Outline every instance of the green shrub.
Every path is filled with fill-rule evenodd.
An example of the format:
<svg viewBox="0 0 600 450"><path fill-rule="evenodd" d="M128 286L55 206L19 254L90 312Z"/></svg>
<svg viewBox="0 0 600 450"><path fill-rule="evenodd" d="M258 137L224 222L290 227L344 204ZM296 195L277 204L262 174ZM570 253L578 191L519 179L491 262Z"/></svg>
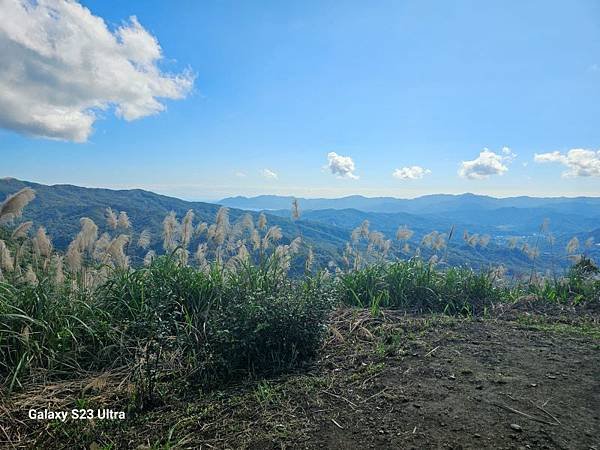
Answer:
<svg viewBox="0 0 600 450"><path fill-rule="evenodd" d="M392 308L404 308L424 312L443 312L451 314L481 314L486 306L505 299L507 294L506 289L495 286L493 276L484 272L478 273L466 268L450 268L444 271L436 269L433 265L417 259L406 261L399 261L394 263L371 266L341 275L339 284L340 298L343 304L362 307L370 307L376 310L381 307Z"/></svg>

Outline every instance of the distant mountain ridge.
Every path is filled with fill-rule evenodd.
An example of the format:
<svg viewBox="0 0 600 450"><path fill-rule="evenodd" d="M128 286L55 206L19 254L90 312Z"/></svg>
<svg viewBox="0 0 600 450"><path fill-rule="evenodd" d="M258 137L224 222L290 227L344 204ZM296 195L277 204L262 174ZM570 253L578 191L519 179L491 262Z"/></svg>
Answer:
<svg viewBox="0 0 600 450"><path fill-rule="evenodd" d="M524 196L501 198L467 193L458 195L448 194L436 194L423 196L412 199L405 199L390 197L366 197L357 195L331 199L323 198L296 198L304 210L343 209L353 209L369 212L393 213L400 212L421 214L432 213L442 213L461 210L510 208L545 208L558 212L575 212L586 217L600 216L600 197L549 197L545 198ZM245 197L241 196L224 198L217 203L225 206L250 210L272 210L289 209L292 201L296 197L288 196L263 195L254 197Z"/></svg>
<svg viewBox="0 0 600 450"><path fill-rule="evenodd" d="M300 220L290 220L291 197L261 196L263 203L242 202L256 220L259 208L249 208L258 205L283 206L266 212L269 224L281 226L284 244L299 236L314 249L318 267L325 267L329 261L340 261L342 250L350 238L351 230L367 219L370 223L370 229L383 232L386 238L393 241L392 254L407 258L412 254L401 254L402 243L395 240L396 229L405 224L415 232L410 242L412 252L418 247L424 235L434 230L443 233L453 232L447 255L449 264L484 268L501 263L513 271L522 273L530 270L531 262L519 248L509 249L506 244L510 237L518 237L521 243L536 244L541 223L550 218L550 229L556 239L555 249L563 249L570 238L576 235L582 243L590 237L594 237L596 243L600 242L600 198L552 199L539 199L528 197L517 197L507 200L469 194L464 196L441 195L428 196L413 200L401 200L390 198L379 198L380 203L369 205L373 198L354 196L341 199L299 199L301 214ZM156 251L162 248L162 220L172 210L181 218L190 208L196 213L195 223L202 222L212 223L221 205L203 202L190 202L138 189L126 190L115 190L62 185L49 186L10 178L0 179L0 200L24 187L32 187L37 193L36 199L25 209L23 220L33 220L36 227L42 225L46 227L56 247L63 251L80 229L80 217L89 217L97 223L101 232L107 231L105 216L106 207L127 212L132 221L134 234L149 228L153 237L152 246ZM484 249L467 245L462 238L465 231L471 234L489 234L492 238L489 245ZM235 221L248 211L234 206L235 202L223 202L230 210L231 222ZM345 204L386 209L382 212L340 207ZM585 251L600 260L600 246L595 245ZM538 266L541 270L550 263L548 257L538 260ZM542 252L548 256L553 250L542 240ZM387 211L390 201L395 209L401 206L409 211ZM562 258L556 263L562 268L569 264L567 258ZM422 247L423 258L431 256L432 251ZM332 201L337 208L318 209L314 207L330 205Z"/></svg>

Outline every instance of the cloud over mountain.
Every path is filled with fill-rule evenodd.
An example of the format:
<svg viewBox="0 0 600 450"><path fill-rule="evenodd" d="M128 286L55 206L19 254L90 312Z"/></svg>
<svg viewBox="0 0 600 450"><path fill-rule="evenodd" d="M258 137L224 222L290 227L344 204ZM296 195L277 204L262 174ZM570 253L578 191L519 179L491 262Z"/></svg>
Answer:
<svg viewBox="0 0 600 450"><path fill-rule="evenodd" d="M0 46L2 53L0 60L0 126L20 133L54 139L83 142L88 139L99 112L113 108L116 116L129 121L161 112L166 106L158 99L180 99L186 96L193 86L193 75L188 71L178 74L168 74L161 71L158 64L162 57L162 50L156 38L143 28L135 16L112 32L101 17L95 16L85 7L74 1L58 0L40 0L33 2L22 0L2 0L0 4Z"/></svg>
<svg viewBox="0 0 600 450"><path fill-rule="evenodd" d="M335 152L329 152L327 156L328 160L328 163L326 167L332 174L336 175L341 178L359 179L359 177L354 173L356 169L355 164L352 158L348 156L339 155Z"/></svg>
<svg viewBox="0 0 600 450"><path fill-rule="evenodd" d="M430 174L432 172L429 170L419 166L413 166L409 167L405 167L397 169L393 172L392 176L398 179L405 180L414 180L423 178L426 175Z"/></svg>
<svg viewBox="0 0 600 450"><path fill-rule="evenodd" d="M600 151L596 151L584 149L571 149L565 155L558 151L539 154L534 154L534 161L538 163L559 163L569 168L561 175L567 178L574 177L600 177Z"/></svg>
<svg viewBox="0 0 600 450"><path fill-rule="evenodd" d="M507 163L512 162L516 156L509 147L504 147L501 153L496 153L486 148L481 151L478 157L473 160L463 161L460 166L458 173L460 177L473 180L481 180L489 178L492 175L502 175L508 171Z"/></svg>

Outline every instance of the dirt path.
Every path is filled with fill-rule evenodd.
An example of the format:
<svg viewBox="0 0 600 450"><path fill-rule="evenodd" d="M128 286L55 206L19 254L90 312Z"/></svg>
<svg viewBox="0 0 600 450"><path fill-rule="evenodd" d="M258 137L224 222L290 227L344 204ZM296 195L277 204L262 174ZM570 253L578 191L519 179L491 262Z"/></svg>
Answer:
<svg viewBox="0 0 600 450"><path fill-rule="evenodd" d="M335 385L335 393L348 401L330 403L334 409L327 414L315 415L315 422L319 424L309 446L317 447L324 441L328 448L350 449L371 448L585 448L600 447L600 352L597 341L562 333L532 330L512 323L500 322L451 322L443 325L414 324L413 337L393 347L394 336L411 335L411 327L390 325L386 331L389 348L377 349L389 353L384 364L373 379L356 384L341 381ZM345 372L360 369L360 365L377 363L361 359L361 351L357 359L338 357L335 364Z"/></svg>
<svg viewBox="0 0 600 450"><path fill-rule="evenodd" d="M575 325L562 323L544 323L545 318L528 317L526 326L523 321L469 320L440 317L414 317L391 313L375 318L364 312L346 310L335 315L320 360L303 372L266 381L255 382L206 394L190 391L165 399L164 404L147 413L130 417L125 423L67 423L61 426L33 424L25 419L17 431L25 443L48 448L74 448L86 446L93 442L118 448L183 448L280 449L284 448L331 449L523 448L600 449L600 330L596 319ZM116 393L104 406L114 408L120 401ZM78 398L71 385L68 395Z"/></svg>

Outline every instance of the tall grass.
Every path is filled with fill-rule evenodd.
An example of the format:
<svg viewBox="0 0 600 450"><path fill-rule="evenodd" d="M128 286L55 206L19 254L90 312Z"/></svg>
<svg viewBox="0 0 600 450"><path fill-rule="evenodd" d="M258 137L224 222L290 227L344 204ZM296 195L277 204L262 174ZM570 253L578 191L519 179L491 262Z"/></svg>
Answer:
<svg viewBox="0 0 600 450"><path fill-rule="evenodd" d="M82 218L81 229L64 255L55 251L42 226L30 240L31 223L0 229L0 384L10 392L37 378L60 379L78 376L82 372L127 366L136 377L135 405L142 408L152 402L160 373L209 387L248 376L271 374L293 369L308 363L316 354L322 341L329 310L335 306L369 308L375 316L384 308L400 308L420 312L442 312L448 314L481 315L494 304L533 294L541 300L575 304L584 302L600 305L600 282L596 265L585 256L563 277L531 280L524 284L506 282L499 270L477 272L465 267L450 267L421 259L419 246L410 260L389 262L391 243L383 234L369 229L368 221L354 230L342 258L345 271L332 262L329 269L313 272L313 247L305 246L304 276L289 276L292 258L297 258L304 243L300 237L285 244L279 227L267 227L267 217L261 213L255 226L250 215L231 225L226 208L218 211L214 224L193 224L194 214L190 210L180 224L173 212L165 218L162 240L166 254L158 257L152 249L144 259L144 266L130 267L128 249L132 242L146 249L153 237L145 230L134 241L131 223L126 213L107 210L107 226L118 235L98 234L98 228L90 219ZM10 197L0 206L4 219L19 217L22 209L34 196L27 190ZM446 260L448 243L454 233L453 227L447 235L432 231L419 245L443 252L441 261ZM408 246L413 232L402 226L396 236L403 248ZM466 241L485 247L489 239L466 234ZM194 238L199 244L191 263L188 248ZM295 219L300 219L297 203Z"/></svg>
<svg viewBox="0 0 600 450"><path fill-rule="evenodd" d="M507 288L496 286L493 274L484 272L478 273L466 268L450 268L444 271L436 269L434 265L419 259L412 259L386 264L372 265L360 270L348 272L339 277L339 289L341 300L344 304L362 307L381 308L402 308L411 309L421 312L443 312L451 314L480 314L485 307L509 298L509 292Z"/></svg>

